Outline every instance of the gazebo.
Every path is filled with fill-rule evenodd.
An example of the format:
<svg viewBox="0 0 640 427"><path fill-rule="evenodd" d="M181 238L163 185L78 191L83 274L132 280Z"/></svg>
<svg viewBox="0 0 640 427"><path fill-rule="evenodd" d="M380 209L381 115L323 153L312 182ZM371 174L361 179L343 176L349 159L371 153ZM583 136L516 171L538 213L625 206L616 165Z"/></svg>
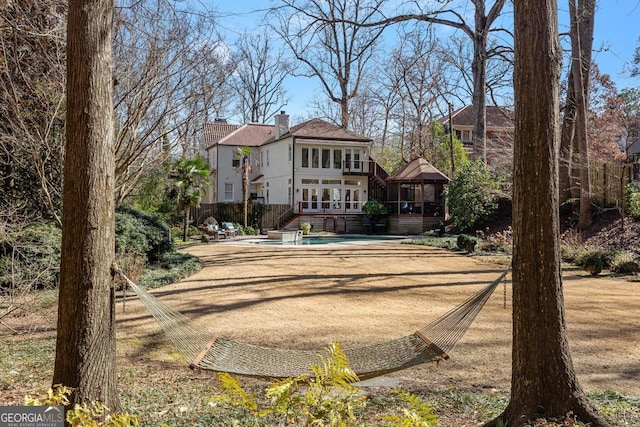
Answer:
<svg viewBox="0 0 640 427"><path fill-rule="evenodd" d="M427 230L435 227L441 221L445 220L445 204L442 196L443 186L449 182L449 178L441 172L425 159L421 157L415 159L387 178L387 205L389 209L389 232L399 234L420 234Z"/></svg>

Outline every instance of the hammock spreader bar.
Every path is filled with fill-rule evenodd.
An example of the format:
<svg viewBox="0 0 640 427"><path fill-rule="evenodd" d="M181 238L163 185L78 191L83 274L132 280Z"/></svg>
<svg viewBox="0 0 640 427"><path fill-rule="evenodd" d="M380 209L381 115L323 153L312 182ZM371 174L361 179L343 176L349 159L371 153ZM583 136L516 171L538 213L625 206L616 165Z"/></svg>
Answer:
<svg viewBox="0 0 640 427"><path fill-rule="evenodd" d="M190 369L198 368L249 376L271 378L291 377L310 372L310 367L321 363L323 357L327 357L327 350L303 350L281 349L247 344L224 338L211 338L204 328L197 327L191 320L179 312L167 306L127 278L117 267L115 271L120 274L142 301L172 342L190 362ZM344 349L351 367L361 380L370 378L427 362L449 359L448 354L461 338L498 285L511 270L507 269L495 280L468 299L415 333L402 337L361 347Z"/></svg>

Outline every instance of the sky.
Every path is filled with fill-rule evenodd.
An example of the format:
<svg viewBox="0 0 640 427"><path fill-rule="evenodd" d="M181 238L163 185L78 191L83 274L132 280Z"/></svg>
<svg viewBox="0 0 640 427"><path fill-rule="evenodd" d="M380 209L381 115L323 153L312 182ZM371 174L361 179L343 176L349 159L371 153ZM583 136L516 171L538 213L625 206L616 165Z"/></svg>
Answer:
<svg viewBox="0 0 640 427"><path fill-rule="evenodd" d="M610 75L619 89L640 86L640 77L632 78L628 76L628 66L633 57L635 48L640 45L640 0L599 0L595 20L594 49L593 58L600 68L601 73ZM244 32L262 32L264 11L274 2L267 0L199 0L216 9L221 16L219 22L223 36L232 44L234 39ZM292 99L284 109L291 115L306 115L310 112L312 99L322 94L319 82L314 78L298 77L288 79L284 86ZM567 1L559 1L560 33L568 31L567 25L562 23L563 17L567 17Z"/></svg>

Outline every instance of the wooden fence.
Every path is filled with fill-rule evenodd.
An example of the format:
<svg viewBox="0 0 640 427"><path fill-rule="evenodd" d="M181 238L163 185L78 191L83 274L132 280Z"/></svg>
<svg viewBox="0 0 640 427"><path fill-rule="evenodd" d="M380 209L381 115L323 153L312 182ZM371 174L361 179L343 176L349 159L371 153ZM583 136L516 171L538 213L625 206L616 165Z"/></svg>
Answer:
<svg viewBox="0 0 640 427"><path fill-rule="evenodd" d="M607 207L616 206L622 206L624 202L625 192L626 185L631 181L632 173L632 164L593 161L591 165L590 170L590 179L592 199Z"/></svg>
<svg viewBox="0 0 640 427"><path fill-rule="evenodd" d="M211 216L220 222L223 221L231 221L236 223L243 224L243 204L219 203L215 204L203 204L199 207L193 207L191 211L191 217L196 226L200 225L207 217ZM281 216L291 210L291 205L268 205L249 203L248 210L248 225L253 226L257 225L258 229L275 229L279 220L282 221Z"/></svg>

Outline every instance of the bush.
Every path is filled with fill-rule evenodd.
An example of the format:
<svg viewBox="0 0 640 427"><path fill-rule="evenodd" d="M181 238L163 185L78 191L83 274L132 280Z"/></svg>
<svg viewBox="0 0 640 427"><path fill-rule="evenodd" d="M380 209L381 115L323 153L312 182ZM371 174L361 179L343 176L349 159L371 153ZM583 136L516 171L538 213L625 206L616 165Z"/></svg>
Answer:
<svg viewBox="0 0 640 427"><path fill-rule="evenodd" d="M630 183L626 187L626 199L627 211L630 216L636 220L640 220L640 181L635 181Z"/></svg>
<svg viewBox="0 0 640 427"><path fill-rule="evenodd" d="M57 286L59 278L60 252L61 242L61 229L53 223L37 223L14 232L7 234L4 240L0 242L0 288L7 287L21 287L25 285L30 288L35 289L53 288Z"/></svg>
<svg viewBox="0 0 640 427"><path fill-rule="evenodd" d="M616 253L611 261L610 270L617 274L636 274L640 273L640 260L636 258L633 252L627 251L621 251Z"/></svg>
<svg viewBox="0 0 640 427"><path fill-rule="evenodd" d="M506 229L496 233L487 235L482 231L477 232L478 237L481 239L480 248L482 251L491 252L502 252L508 254L512 253L513 240L512 229L510 225Z"/></svg>
<svg viewBox="0 0 640 427"><path fill-rule="evenodd" d="M595 247L588 248L577 254L575 261L576 264L583 267L587 271L593 275L598 275L604 269L609 267L614 254L610 251Z"/></svg>
<svg viewBox="0 0 640 427"><path fill-rule="evenodd" d="M173 250L173 245L168 226L163 223L156 217L127 206L119 206L116 211L116 253L131 253L140 256L145 256L149 262L156 262L165 254Z"/></svg>
<svg viewBox="0 0 640 427"><path fill-rule="evenodd" d="M465 251L467 253L473 253L477 244L478 240L477 238L464 234L460 234L457 239L457 247L461 250Z"/></svg>
<svg viewBox="0 0 640 427"><path fill-rule="evenodd" d="M159 287L179 281L189 276L202 268L202 262L199 258L189 254L174 252L164 254L158 262L147 267L140 275L137 283L149 289Z"/></svg>
<svg viewBox="0 0 640 427"><path fill-rule="evenodd" d="M494 218L498 208L498 199L494 191L498 187L488 167L482 161L475 161L468 164L445 186L444 195L447 200L449 211L452 216L452 227L454 231L463 232L488 223Z"/></svg>

